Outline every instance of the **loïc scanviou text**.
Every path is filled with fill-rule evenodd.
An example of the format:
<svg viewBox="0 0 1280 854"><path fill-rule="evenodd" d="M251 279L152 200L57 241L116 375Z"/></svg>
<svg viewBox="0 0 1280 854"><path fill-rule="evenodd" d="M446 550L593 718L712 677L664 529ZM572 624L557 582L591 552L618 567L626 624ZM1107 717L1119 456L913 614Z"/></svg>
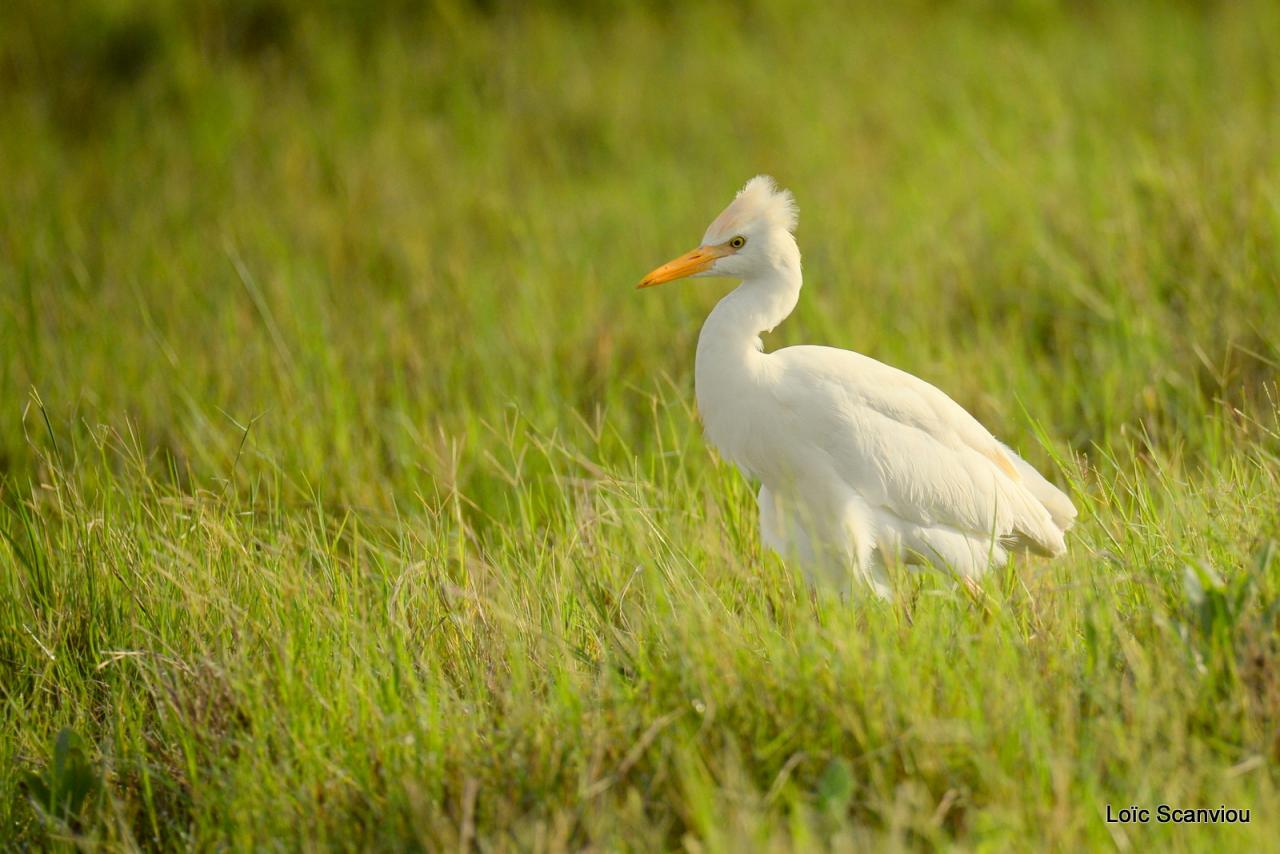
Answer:
<svg viewBox="0 0 1280 854"><path fill-rule="evenodd" d="M1153 808L1134 805L1117 808L1107 803L1106 810L1106 822L1110 824L1147 824L1153 821L1163 824L1168 823L1245 824L1250 823L1250 809L1229 808L1224 804L1214 808L1182 808L1165 804L1161 804Z"/></svg>

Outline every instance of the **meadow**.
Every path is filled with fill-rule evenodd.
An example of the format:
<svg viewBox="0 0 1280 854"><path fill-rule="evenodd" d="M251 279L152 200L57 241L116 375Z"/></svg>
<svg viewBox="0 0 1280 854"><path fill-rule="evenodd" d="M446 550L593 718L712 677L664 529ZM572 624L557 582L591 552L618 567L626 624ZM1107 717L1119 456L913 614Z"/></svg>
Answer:
<svg viewBox="0 0 1280 854"><path fill-rule="evenodd" d="M0 3L0 848L107 850L920 850L1263 850L1280 838L1280 9L1272 2L831 4L802 2L566 4L128 0ZM1082 513L1063 560L1021 559L985 580L983 601L933 574L901 579L895 600L818 594L759 542L752 486L704 443L693 403L693 351L702 318L731 284L707 279L636 292L641 274L689 247L746 178L763 171L797 194L807 284L798 310L765 344L825 343L859 350L938 384L1070 493ZM1250 809L1245 825L1108 824L1106 808L1161 805Z"/></svg>

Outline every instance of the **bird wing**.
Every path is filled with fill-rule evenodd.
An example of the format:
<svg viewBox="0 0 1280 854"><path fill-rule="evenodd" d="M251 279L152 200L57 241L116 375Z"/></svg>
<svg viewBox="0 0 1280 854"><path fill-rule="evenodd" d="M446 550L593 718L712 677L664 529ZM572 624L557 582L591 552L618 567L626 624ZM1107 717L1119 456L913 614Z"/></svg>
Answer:
<svg viewBox="0 0 1280 854"><path fill-rule="evenodd" d="M869 503L921 527L942 525L976 536L997 536L1006 544L1053 556L1066 549L1062 534L1076 514L1068 498L998 440L950 397L921 379L857 353L828 347L798 346L771 354L779 372L772 386L777 404L791 426L821 450L842 481Z"/></svg>

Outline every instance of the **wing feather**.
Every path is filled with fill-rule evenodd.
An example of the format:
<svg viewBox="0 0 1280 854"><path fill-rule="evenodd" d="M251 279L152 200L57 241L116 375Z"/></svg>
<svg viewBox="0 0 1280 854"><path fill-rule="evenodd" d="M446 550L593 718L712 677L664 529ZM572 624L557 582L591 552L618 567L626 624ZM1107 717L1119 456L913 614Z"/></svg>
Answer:
<svg viewBox="0 0 1280 854"><path fill-rule="evenodd" d="M1048 555L1060 554L1065 548L1063 533L1076 514L1070 499L988 432L976 419L940 390L912 375L856 353L826 347L802 346L782 349L772 354L780 380L772 384L780 408L792 415L791 429L804 432L806 440L822 448L845 483L868 501L917 526L943 525L975 536L998 537L1002 543Z"/></svg>

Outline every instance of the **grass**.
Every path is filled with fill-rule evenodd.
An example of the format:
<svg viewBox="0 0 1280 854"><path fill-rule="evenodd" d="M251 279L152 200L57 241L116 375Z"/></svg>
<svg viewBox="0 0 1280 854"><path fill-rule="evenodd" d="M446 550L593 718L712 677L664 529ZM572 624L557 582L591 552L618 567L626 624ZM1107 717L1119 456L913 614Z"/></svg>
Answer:
<svg viewBox="0 0 1280 854"><path fill-rule="evenodd" d="M847 13L819 3L648 4L607 11L573 2L553 11L442 2L419 14L399 4L104 2L54 7L21 0L0 10L0 846L23 848L682 848L1259 849L1280 834L1280 430L1275 379L1280 356L1280 15L1270 3L914 3ZM818 597L759 544L751 487L704 445L692 406L692 352L701 319L727 286L712 280L636 294L639 275L689 245L745 178L765 170L797 193L808 284L797 312L767 343L825 342L854 348L930 379L1070 490L1083 514L1064 560L1020 562L988 578L986 608L932 576L905 582L895 603ZM1247 826L1107 825L1106 806L1248 807Z"/></svg>

